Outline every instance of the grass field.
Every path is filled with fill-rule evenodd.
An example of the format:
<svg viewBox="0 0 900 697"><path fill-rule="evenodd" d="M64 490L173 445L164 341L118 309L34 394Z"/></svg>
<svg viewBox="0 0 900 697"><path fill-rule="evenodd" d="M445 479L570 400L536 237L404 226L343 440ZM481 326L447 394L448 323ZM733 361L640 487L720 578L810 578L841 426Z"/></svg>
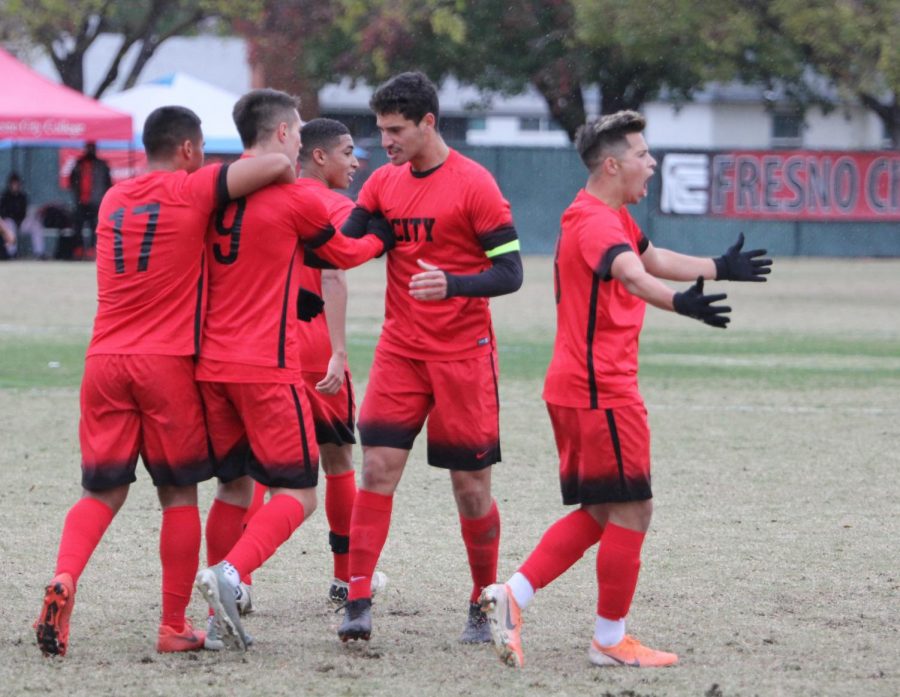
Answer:
<svg viewBox="0 0 900 697"><path fill-rule="evenodd" d="M0 434L0 553L4 580L0 616L0 694L136 695L589 695L603 696L900 695L900 568L898 564L900 420L900 260L777 260L771 283L726 286L735 314L725 332L650 308L642 343L642 385L653 429L655 514L628 627L647 643L680 653L681 665L660 671L591 668L587 660L595 600L593 553L538 596L525 615L526 668L518 673L501 666L488 647L458 646L469 580L447 475L423 465L423 443L417 444L396 497L392 529L380 564L392 583L376 603L371 644L342 646L334 634L340 618L325 601L330 567L324 511L319 511L256 576L258 612L246 623L258 642L247 654L156 655L154 645L159 608L158 503L144 473L81 579L68 658L42 660L30 630L53 565L64 512L78 495L78 385L95 302L92 264L26 263L0 264ZM495 490L503 519L500 576L511 575L549 524L561 515L553 440L539 391L551 348L554 321L549 259L528 257L523 291L492 302L501 351L503 463L494 469ZM351 358L360 396L380 323L383 266L377 263L351 272ZM214 487L203 485L201 511L206 512ZM202 619L205 607L195 599L190 614Z"/></svg>

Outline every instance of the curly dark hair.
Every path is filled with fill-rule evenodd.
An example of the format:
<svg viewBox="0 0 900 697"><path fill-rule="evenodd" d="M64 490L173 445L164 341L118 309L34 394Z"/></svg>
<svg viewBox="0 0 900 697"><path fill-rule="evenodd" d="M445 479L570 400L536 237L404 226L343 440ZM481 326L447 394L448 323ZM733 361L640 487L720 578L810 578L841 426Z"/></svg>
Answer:
<svg viewBox="0 0 900 697"><path fill-rule="evenodd" d="M424 73L416 71L398 74L377 88L370 100L370 108L377 114L398 113L406 119L419 123L426 114L430 113L434 115L436 126L439 118L439 106L437 88Z"/></svg>

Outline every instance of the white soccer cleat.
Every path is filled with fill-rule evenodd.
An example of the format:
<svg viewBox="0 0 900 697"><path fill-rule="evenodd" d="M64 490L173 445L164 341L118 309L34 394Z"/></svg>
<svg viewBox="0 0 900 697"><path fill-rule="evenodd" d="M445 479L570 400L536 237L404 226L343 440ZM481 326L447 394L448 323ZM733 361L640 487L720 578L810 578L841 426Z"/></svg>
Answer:
<svg viewBox="0 0 900 697"><path fill-rule="evenodd" d="M348 583L335 578L331 583L328 594L329 601L336 605L340 606L347 602L349 587ZM373 600L377 593L383 592L388 583L388 577L382 571L374 571L371 581L371 596Z"/></svg>

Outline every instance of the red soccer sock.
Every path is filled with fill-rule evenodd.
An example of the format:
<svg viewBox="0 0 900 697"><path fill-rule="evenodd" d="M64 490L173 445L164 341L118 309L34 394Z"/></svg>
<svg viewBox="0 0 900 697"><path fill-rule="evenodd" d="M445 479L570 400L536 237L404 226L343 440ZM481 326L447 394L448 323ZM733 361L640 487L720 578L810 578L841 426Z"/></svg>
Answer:
<svg viewBox="0 0 900 697"><path fill-rule="evenodd" d="M279 494L274 496L253 516L237 543L224 557L232 564L242 577L260 567L291 535L303 522L305 513L303 505L295 498L287 494Z"/></svg>
<svg viewBox="0 0 900 697"><path fill-rule="evenodd" d="M243 517L243 529L245 529L250 520L253 516L265 503L265 495L269 488L257 482L253 482L253 497L250 504ZM244 584L252 585L252 574L247 574L241 580Z"/></svg>
<svg viewBox="0 0 900 697"><path fill-rule="evenodd" d="M55 574L69 573L76 585L89 559L105 533L115 514L109 506L95 498L83 497L71 507L65 519L59 547Z"/></svg>
<svg viewBox="0 0 900 697"><path fill-rule="evenodd" d="M351 544L349 564L350 573L349 600L371 597L371 580L389 531L393 497L361 489L357 493L353 506L350 532Z"/></svg>
<svg viewBox="0 0 900 697"><path fill-rule="evenodd" d="M470 603L476 603L483 588L496 582L501 525L497 503L493 500L489 511L485 516L475 519L470 519L460 516L461 532L466 549L473 582L473 588L470 598Z"/></svg>
<svg viewBox="0 0 900 697"><path fill-rule="evenodd" d="M357 491L354 470L335 475L325 475L326 482L325 493L325 508L326 516L329 526L329 540L333 555L333 566L334 578L344 581L349 583L349 539L352 510Z"/></svg>
<svg viewBox="0 0 900 697"><path fill-rule="evenodd" d="M636 587L640 566L640 554L645 534L608 523L603 533L597 557L597 575L599 591L597 614L604 619L619 620L627 616Z"/></svg>
<svg viewBox="0 0 900 697"><path fill-rule="evenodd" d="M600 539L603 529L589 513L583 509L578 509L557 521L546 530L539 543L519 569L535 590L545 587L575 564L591 546L595 545Z"/></svg>
<svg viewBox="0 0 900 697"><path fill-rule="evenodd" d="M205 529L207 556L207 565L212 566L223 560L228 551L232 549L240 538L244 527L243 520L247 509L215 498L207 517Z"/></svg>
<svg viewBox="0 0 900 697"><path fill-rule="evenodd" d="M198 506L179 506L163 509L159 548L162 567L162 610L161 623L167 625L180 632L184 629L185 611L190 601L194 580L198 570L201 539L201 526Z"/></svg>

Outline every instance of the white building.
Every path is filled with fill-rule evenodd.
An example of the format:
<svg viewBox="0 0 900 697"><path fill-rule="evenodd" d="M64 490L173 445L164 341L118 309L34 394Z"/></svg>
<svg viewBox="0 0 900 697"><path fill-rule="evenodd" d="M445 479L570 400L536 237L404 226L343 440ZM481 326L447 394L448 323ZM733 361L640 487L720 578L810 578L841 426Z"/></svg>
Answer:
<svg viewBox="0 0 900 697"><path fill-rule="evenodd" d="M787 147L829 149L877 149L885 146L885 133L879 118L859 105L843 105L825 114L818 106L810 109L802 116L786 107L760 88L737 85L712 85L696 94L692 102L678 106L663 100L648 102L642 109L648 119L647 138L653 148L707 149L730 148L762 149ZM549 116L545 102L533 88L520 96L483 95L476 89L447 80L440 89L443 130L449 139L475 145L568 146L568 137ZM140 84L181 71L240 95L252 87L245 41L239 38L205 35L196 37L176 37L165 42L147 64L139 79ZM347 121L359 140L377 136L368 106L372 87L343 79L324 88L319 95L322 114ZM119 47L116 35L101 35L87 54L85 82L88 93L98 85L110 55ZM52 79L59 79L49 59L42 57L33 66ZM585 99L589 112L598 103L596 88L586 90ZM129 66L135 48L122 63ZM113 87L121 89L123 77Z"/></svg>

